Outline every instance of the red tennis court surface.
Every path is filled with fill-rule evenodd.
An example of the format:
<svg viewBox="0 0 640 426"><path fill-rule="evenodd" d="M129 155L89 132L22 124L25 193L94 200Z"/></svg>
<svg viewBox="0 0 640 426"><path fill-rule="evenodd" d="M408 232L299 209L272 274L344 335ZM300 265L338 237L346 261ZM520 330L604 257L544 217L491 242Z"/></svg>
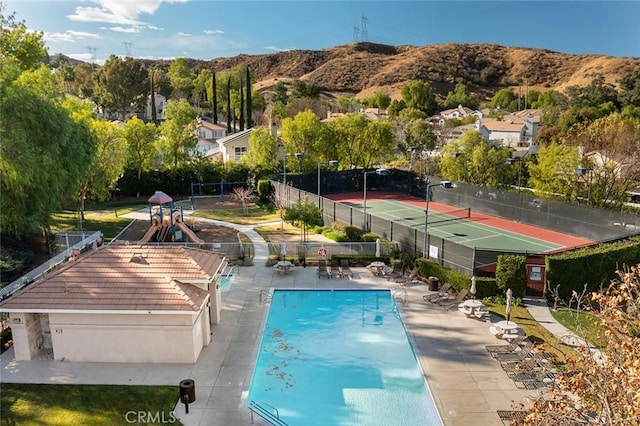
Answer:
<svg viewBox="0 0 640 426"><path fill-rule="evenodd" d="M535 238L562 246L558 251L564 251L575 248L593 245L595 241L589 239L562 233L537 226L529 225L499 217L473 211L471 211L470 217L462 220L481 223L484 226L492 227L498 230L503 230L529 237ZM391 200L398 202L406 203L416 207L425 208L425 200L420 198L405 194L387 192L373 191L369 190L367 193L367 201L386 200ZM363 199L363 192L353 192L351 193L336 194L324 197L342 203L362 203ZM444 213L457 209L458 207L431 201L429 203L429 211Z"/></svg>

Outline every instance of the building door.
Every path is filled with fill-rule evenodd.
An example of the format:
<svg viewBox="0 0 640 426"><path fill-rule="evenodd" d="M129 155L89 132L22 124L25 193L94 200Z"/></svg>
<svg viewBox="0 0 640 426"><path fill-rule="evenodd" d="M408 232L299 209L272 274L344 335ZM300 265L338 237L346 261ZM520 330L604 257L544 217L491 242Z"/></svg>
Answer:
<svg viewBox="0 0 640 426"><path fill-rule="evenodd" d="M529 297L544 297L545 289L545 264L526 264L527 278L527 283L526 288L525 295Z"/></svg>

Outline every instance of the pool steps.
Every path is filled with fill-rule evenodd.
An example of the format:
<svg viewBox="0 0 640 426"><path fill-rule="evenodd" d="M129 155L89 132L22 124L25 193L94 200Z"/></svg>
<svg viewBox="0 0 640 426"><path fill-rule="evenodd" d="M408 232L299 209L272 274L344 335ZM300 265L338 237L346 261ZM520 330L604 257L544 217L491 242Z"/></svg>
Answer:
<svg viewBox="0 0 640 426"><path fill-rule="evenodd" d="M254 413L258 415L271 424L277 426L287 426L287 424L279 418L279 413L277 409L266 402L262 400L258 401L250 401L248 406L251 411L251 423L254 424Z"/></svg>

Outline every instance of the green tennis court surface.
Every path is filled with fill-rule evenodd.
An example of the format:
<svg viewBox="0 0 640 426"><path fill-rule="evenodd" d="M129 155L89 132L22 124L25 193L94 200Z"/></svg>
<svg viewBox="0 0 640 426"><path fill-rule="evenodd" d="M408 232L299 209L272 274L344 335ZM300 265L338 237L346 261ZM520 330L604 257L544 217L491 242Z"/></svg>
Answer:
<svg viewBox="0 0 640 426"><path fill-rule="evenodd" d="M447 214L428 210L428 234L469 247L495 250L541 252L562 248L564 246L528 236L487 226L481 225L481 219L472 221L468 220L468 210L454 208ZM378 200L374 201L367 201L367 213L382 218L423 231L425 227L425 216L424 209L396 201L388 200ZM363 205L356 203L348 203L353 207L363 210Z"/></svg>

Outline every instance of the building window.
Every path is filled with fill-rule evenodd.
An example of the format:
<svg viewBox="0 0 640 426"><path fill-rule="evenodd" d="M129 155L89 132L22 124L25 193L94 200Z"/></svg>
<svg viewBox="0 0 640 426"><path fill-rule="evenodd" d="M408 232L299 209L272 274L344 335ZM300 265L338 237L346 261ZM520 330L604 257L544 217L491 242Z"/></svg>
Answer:
<svg viewBox="0 0 640 426"><path fill-rule="evenodd" d="M235 157L236 161L239 161L245 153L246 153L247 149L246 147L235 147Z"/></svg>

